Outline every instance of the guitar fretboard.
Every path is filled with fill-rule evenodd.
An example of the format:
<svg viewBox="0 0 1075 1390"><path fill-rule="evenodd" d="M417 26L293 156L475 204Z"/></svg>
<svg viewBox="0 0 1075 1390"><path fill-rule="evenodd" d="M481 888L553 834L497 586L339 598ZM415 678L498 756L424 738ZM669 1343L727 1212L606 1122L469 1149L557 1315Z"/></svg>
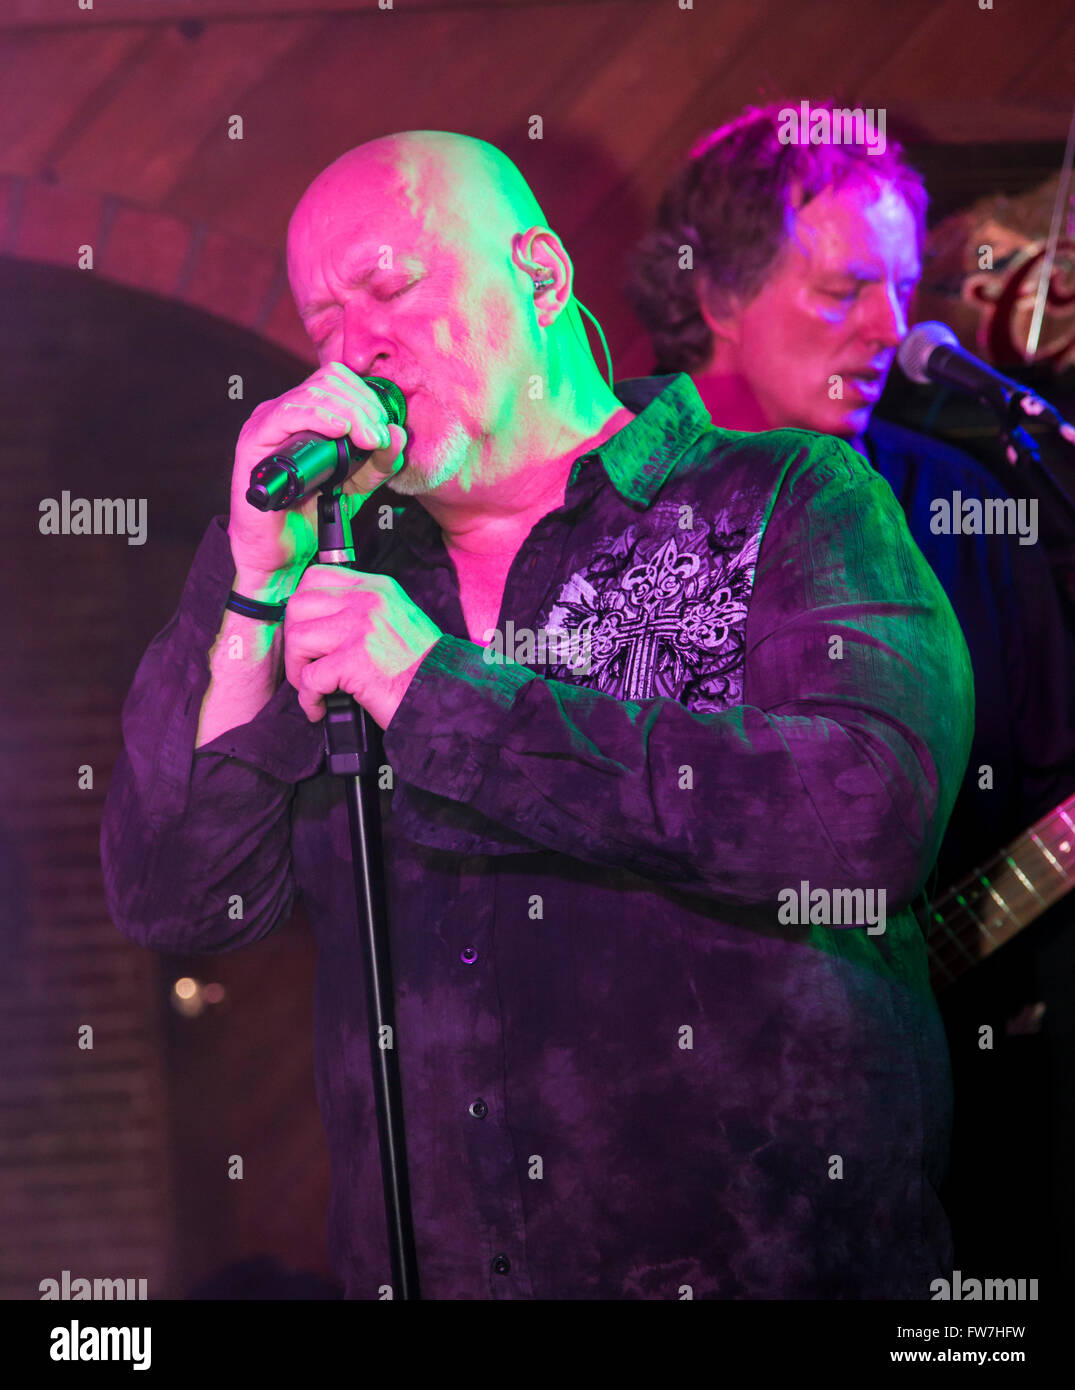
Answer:
<svg viewBox="0 0 1075 1390"><path fill-rule="evenodd" d="M931 904L927 942L933 986L938 992L974 965L986 958L1075 887L1075 794L1017 838L984 866L976 869Z"/></svg>

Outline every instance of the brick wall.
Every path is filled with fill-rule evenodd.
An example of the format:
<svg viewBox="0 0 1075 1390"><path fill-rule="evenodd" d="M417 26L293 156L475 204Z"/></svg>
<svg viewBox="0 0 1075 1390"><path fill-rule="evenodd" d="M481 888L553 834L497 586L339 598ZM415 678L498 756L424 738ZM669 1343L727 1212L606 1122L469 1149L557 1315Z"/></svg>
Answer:
<svg viewBox="0 0 1075 1390"><path fill-rule="evenodd" d="M177 1296L225 1262L261 1251L323 1274L327 1162L313 1095L310 1006L313 948L301 925L262 947L216 963L162 960L121 938L106 914L98 855L100 814L120 739L120 708L138 658L174 609L194 550L211 515L224 510L234 438L251 408L306 374L297 361L215 318L110 284L103 275L0 259L0 369L11 388L0 434L5 500L0 513L8 693L0 726L5 784L0 802L0 860L5 884L0 976L0 1298L37 1298L40 1279L61 1276L148 1278L150 1296ZM52 536L39 532L40 501L66 490L87 497L146 497L147 542L131 547L123 536ZM167 1003L177 973L226 982L226 1002L199 1018L181 1019ZM227 1182L224 1159L232 1151L255 1155L243 1184ZM247 399L228 401L227 377L243 375ZM194 286L209 259L187 260L187 285ZM81 1025L93 1026L93 1050L78 1047ZM92 768L92 787L79 789L79 767Z"/></svg>

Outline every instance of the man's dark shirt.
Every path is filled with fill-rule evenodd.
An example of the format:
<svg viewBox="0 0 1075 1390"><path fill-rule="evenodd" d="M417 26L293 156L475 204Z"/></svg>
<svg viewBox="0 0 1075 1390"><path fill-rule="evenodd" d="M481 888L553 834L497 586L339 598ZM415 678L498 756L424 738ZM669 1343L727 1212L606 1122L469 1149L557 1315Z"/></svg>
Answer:
<svg viewBox="0 0 1075 1390"><path fill-rule="evenodd" d="M978 463L952 446L873 416L866 435L867 456L889 484L904 511L912 537L943 586L964 632L975 677L975 729L967 771L938 857L935 879L940 892L980 865L1075 791L1075 685L1071 649L1050 568L1040 543L1023 545L1016 535L935 534L931 527L931 507L935 499L950 499L956 490L964 498L1009 497L1001 484ZM979 771L991 769L991 782Z"/></svg>
<svg viewBox="0 0 1075 1390"><path fill-rule="evenodd" d="M536 524L512 564L497 628L588 630L593 661L588 675L559 659L537 673L468 641L453 568L436 524L413 499L396 500L382 531L375 496L355 526L364 568L390 574L445 633L422 662L383 739L394 785L382 795L400 1063L422 1294L428 1298L930 1297L930 1280L951 1275L950 1231L937 1198L951 1109L948 1055L910 902L927 876L965 770L974 713L968 650L942 588L914 545L889 486L846 444L800 431L752 435L715 430L687 376L621 382L616 394L638 417L572 468L564 504ZM133 940L166 952L216 952L258 940L285 921L298 890L317 932L316 1085L333 1161L329 1242L348 1297L374 1299L390 1282L343 782L323 772L321 725L308 723L286 681L254 719L193 750L208 663L234 573L223 517L214 519L198 551L177 614L147 650L124 708L125 749L112 776L101 837L106 886L115 923ZM885 890L887 929L781 921L781 892Z"/></svg>
<svg viewBox="0 0 1075 1390"><path fill-rule="evenodd" d="M931 505L935 498L1008 496L991 472L949 445L874 416L866 436L867 456L892 488L906 515L911 534L940 580L964 631L975 676L975 730L968 770L949 823L935 873L934 897L980 865L1075 791L1075 678L1072 671L1073 648L1042 545L1021 545L1014 535L944 535L931 532ZM1073 1020L1075 1016L1075 897L1067 895L984 963L968 968L940 998L951 1053L955 1101L951 1163L942 1195L954 1228L957 1266L969 1274L1001 1269L1041 1277L1043 1295L1060 1296L1066 1269L1069 1290L1074 1287L1064 1212L1071 1209ZM1032 1004L1044 1008L1044 1015L1030 1031L1021 1030L1017 1017ZM990 1047L982 1046L983 1024L994 1030ZM992 785L982 785L981 767L992 769ZM948 968L961 958L947 950Z"/></svg>

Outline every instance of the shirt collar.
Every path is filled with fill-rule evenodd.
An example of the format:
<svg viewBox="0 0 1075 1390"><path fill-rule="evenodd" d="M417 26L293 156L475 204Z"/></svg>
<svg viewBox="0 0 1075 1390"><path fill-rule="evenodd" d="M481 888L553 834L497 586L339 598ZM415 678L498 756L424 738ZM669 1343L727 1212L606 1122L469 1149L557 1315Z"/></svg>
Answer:
<svg viewBox="0 0 1075 1390"><path fill-rule="evenodd" d="M595 455L599 458L610 481L619 494L633 503L648 506L685 450L705 431L712 428L712 421L690 376L684 372L672 375L632 378L616 383L614 393L620 402L635 413L635 418L598 448L576 460L569 477L568 488L574 484L585 461Z"/></svg>
<svg viewBox="0 0 1075 1390"><path fill-rule="evenodd" d="M620 403L635 413L635 418L597 448L577 457L568 478L566 502L570 500L586 464L598 459L612 485L622 498L647 508L682 455L700 435L714 425L690 376L684 372L670 375L629 378L615 384L613 391ZM437 523L414 498L407 498L393 507L399 525L397 534L417 553L430 562L435 557L446 562Z"/></svg>

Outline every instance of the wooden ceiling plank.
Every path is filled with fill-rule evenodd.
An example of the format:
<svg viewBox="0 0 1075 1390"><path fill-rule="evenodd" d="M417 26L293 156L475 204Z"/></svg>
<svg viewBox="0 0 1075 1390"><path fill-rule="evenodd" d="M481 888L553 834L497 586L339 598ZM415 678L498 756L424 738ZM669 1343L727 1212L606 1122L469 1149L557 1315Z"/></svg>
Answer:
<svg viewBox="0 0 1075 1390"><path fill-rule="evenodd" d="M530 114L554 115L565 71L585 70L596 34L615 21L615 5L587 6L562 17L555 44L535 46L533 20L516 11L486 15L462 12L400 18L393 32L364 20L330 20L287 59L279 62L245 98L247 136L241 151L230 151L217 142L204 142L198 159L174 191L175 206L197 221L211 215L217 227L282 246L291 209L315 174L350 147L393 131L426 128L455 130L501 143L502 131L515 129L525 135ZM242 175L235 174L236 154L242 158ZM490 49L499 55L495 66L488 62ZM309 75L315 64L319 80L312 84Z"/></svg>
<svg viewBox="0 0 1075 1390"><path fill-rule="evenodd" d="M980 11L975 4L946 1L937 5L909 31L903 43L894 48L889 63L876 75L877 84L895 90L902 86L907 92L942 97L947 101L986 101L1002 104L1010 99L1006 80L1026 64L1027 58L1048 48L1053 34L1070 16L1070 0L1036 0L1030 14L1021 7L1000 3L992 10ZM992 139L987 131L978 131L978 140Z"/></svg>
<svg viewBox="0 0 1075 1390"><path fill-rule="evenodd" d="M919 143L978 145L1002 142L1014 143L1063 142L1071 112L1071 100L1036 107L1026 103L1002 102L984 96L978 101L934 100L924 97L889 106L890 123L913 124Z"/></svg>
<svg viewBox="0 0 1075 1390"><path fill-rule="evenodd" d="M5 95L0 107L0 144L5 172L25 176L36 174L48 161L49 155L73 121L77 121L87 104L99 98L116 72L122 70L146 41L146 31L138 26L115 28L99 34L80 33L12 34L0 45L0 89Z"/></svg>
<svg viewBox="0 0 1075 1390"><path fill-rule="evenodd" d="M194 42L171 30L158 30L141 63L107 105L88 120L83 131L54 165L62 179L122 191L125 198L151 206L158 205L182 174L205 138L215 131L223 145L242 145L228 139L228 118L241 113L246 93L260 82L266 70L308 36L311 21L303 20L213 25Z"/></svg>
<svg viewBox="0 0 1075 1390"><path fill-rule="evenodd" d="M360 13L382 17L388 22L405 10L411 14L447 10L534 9L535 0L397 0L391 9L381 9L378 0L269 0L154 0L151 6L144 0L93 0L93 10L80 10L75 0L8 0L0 13L0 30L102 29L111 24L133 23L159 25L180 22L192 23L247 18L258 20L271 17L300 18L336 13ZM626 4L647 4L653 0L621 0ZM579 5L581 0L558 0L561 5Z"/></svg>
<svg viewBox="0 0 1075 1390"><path fill-rule="evenodd" d="M1024 69L1005 87L1005 99L1014 103L1026 103L1031 106L1045 102L1068 111L1075 100L1075 19L1060 28L1030 60Z"/></svg>

